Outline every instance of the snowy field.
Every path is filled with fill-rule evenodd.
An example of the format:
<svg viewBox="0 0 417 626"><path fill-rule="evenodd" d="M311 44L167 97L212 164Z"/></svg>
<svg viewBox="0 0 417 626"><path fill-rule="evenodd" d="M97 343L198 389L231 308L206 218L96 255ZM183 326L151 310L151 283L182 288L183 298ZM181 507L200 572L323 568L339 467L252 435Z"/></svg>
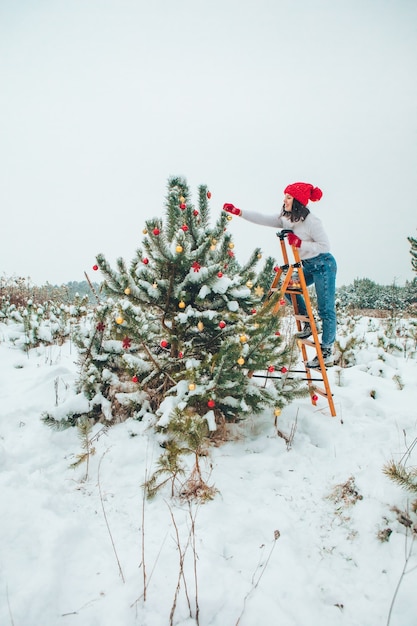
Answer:
<svg viewBox="0 0 417 626"><path fill-rule="evenodd" d="M415 626L417 622L417 548L411 530L401 523L393 507L405 512L414 497L384 475L383 466L392 459L399 462L410 447L406 467L416 466L417 408L417 362L415 356L382 350L372 336L358 350L356 365L342 370L334 366L328 372L338 417L331 418L326 400L320 398L316 408L307 399L297 400L283 410L276 428L272 411L230 429L234 439L212 449L210 457L202 461L208 481L219 491L212 501L199 505L172 501L168 488L146 502L141 486L152 471L161 452L153 430L145 423L130 420L110 428L95 425L94 456L74 469L70 467L82 450L77 428L54 432L41 421L41 413L72 400L77 373L76 350L70 342L23 351L12 342L10 326L0 324L0 622L1 626L237 626ZM408 512L415 525L417 514Z"/></svg>

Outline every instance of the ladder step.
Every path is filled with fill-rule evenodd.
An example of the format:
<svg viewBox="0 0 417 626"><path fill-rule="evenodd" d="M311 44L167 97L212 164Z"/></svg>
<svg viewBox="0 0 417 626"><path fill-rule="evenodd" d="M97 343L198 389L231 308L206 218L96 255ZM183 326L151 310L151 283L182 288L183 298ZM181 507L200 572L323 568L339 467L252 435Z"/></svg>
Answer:
<svg viewBox="0 0 417 626"><path fill-rule="evenodd" d="M316 347L316 346L315 342L310 340L311 339L303 339L297 338L297 341L299 341L305 345L312 347Z"/></svg>
<svg viewBox="0 0 417 626"><path fill-rule="evenodd" d="M310 317L309 319L308 315L294 314L294 319L299 320L299 321L310 322Z"/></svg>
<svg viewBox="0 0 417 626"><path fill-rule="evenodd" d="M319 389L321 388L314 387L315 392L320 395L324 397L328 397L329 394L327 393L325 389ZM331 394L329 395L333 396L333 394Z"/></svg>

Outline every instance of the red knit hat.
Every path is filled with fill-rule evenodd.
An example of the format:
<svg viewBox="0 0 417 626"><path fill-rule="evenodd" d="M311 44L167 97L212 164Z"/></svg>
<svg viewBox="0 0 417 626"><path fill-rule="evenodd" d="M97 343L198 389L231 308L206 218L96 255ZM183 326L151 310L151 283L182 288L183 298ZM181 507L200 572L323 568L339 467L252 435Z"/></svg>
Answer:
<svg viewBox="0 0 417 626"><path fill-rule="evenodd" d="M287 186L284 191L284 193L287 193L297 200L303 205L306 206L309 200L314 201L320 200L322 196L322 192L319 188L312 185L308 183L301 182L297 182Z"/></svg>

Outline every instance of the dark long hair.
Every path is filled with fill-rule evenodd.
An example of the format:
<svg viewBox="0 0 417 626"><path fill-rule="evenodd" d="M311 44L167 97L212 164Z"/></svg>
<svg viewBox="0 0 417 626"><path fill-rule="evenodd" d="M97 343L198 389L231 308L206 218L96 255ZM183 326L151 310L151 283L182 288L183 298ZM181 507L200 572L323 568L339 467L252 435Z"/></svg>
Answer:
<svg viewBox="0 0 417 626"><path fill-rule="evenodd" d="M285 211L283 204L281 216L288 218L291 222L295 222L304 221L311 211L304 205L294 198L293 197L292 211Z"/></svg>

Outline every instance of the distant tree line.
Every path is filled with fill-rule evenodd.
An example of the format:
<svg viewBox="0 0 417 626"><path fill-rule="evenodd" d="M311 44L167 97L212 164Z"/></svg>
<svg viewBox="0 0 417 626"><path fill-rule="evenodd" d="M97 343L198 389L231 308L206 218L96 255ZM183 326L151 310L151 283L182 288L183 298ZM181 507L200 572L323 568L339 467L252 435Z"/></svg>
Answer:
<svg viewBox="0 0 417 626"><path fill-rule="evenodd" d="M394 282L390 285L386 286L382 286L367 278L357 279L350 285L340 287L337 291L337 303L339 308L348 309L371 309L389 311L407 311L414 313L417 309L417 278L406 282L405 286L401 287ZM417 273L417 239L411 236L407 238L410 245L411 263L413 271Z"/></svg>
<svg viewBox="0 0 417 626"><path fill-rule="evenodd" d="M405 286L400 286L394 283L390 285L380 285L367 278L356 278L351 285L339 287L336 293L338 307L344 309L372 309L390 311L404 311L417 309L417 278L406 282ZM78 298L87 297L90 303L96 302L95 292L100 293L100 284L86 281L72 281L58 286L47 283L41 286L31 285L28 279L19 278L7 279L2 278L0 282L0 299L6 297L17 306L24 305L30 300L34 303L42 304L47 301L61 302L67 304L72 303Z"/></svg>
<svg viewBox="0 0 417 626"><path fill-rule="evenodd" d="M361 309L371 309L391 311L399 310L401 311L410 310L417 305L417 279L415 278L411 281L407 281L404 287L394 284L382 286L367 278L361 279L355 279L352 284L338 288L336 293L337 303L340 308Z"/></svg>
<svg viewBox="0 0 417 626"><path fill-rule="evenodd" d="M48 301L67 304L73 303L77 299L81 299L87 297L89 302L94 302L95 300L93 289L98 292L100 288L100 284L94 283L90 284L86 281L71 281L65 284L57 285L53 285L48 282L40 286L32 284L30 278L18 277L3 277L0 277L0 301L6 300L11 304L18 306L25 306L29 302L36 304L42 304Z"/></svg>
<svg viewBox="0 0 417 626"><path fill-rule="evenodd" d="M338 307L344 309L371 309L389 311L408 311L413 312L417 310L417 278L406 282L404 286L399 286L394 282L390 285L382 286L367 278L356 278L351 285L339 287L336 293ZM0 277L0 300L5 298L17 305L24 305L29 299L36 303L42 303L48 300L71 303L76 299L86 297L92 303L96 301L96 296L94 292L99 293L101 288L99 283L90 283L86 280L80 282L72 281L59 286L48 283L39 287L32 284L29 278L15 277L10 278ZM410 245L411 263L413 271L417 273L417 239L411 236L407 238Z"/></svg>

